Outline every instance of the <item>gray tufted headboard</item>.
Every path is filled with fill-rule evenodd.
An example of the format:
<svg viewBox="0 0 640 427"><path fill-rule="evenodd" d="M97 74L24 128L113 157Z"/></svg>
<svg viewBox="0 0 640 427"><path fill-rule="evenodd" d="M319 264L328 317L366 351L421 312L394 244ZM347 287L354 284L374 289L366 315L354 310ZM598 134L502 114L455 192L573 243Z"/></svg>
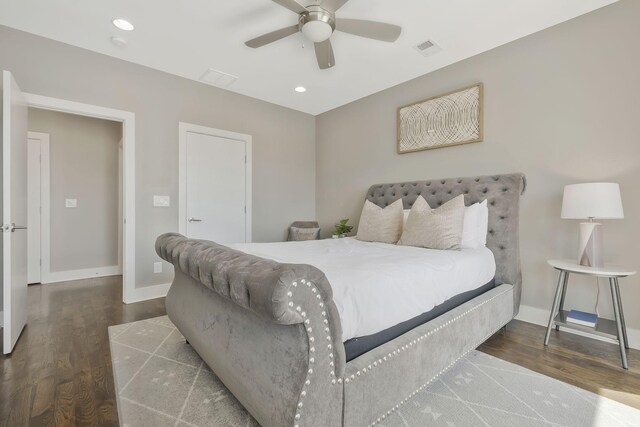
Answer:
<svg viewBox="0 0 640 427"><path fill-rule="evenodd" d="M467 206L487 199L489 210L489 222L487 240L487 246L494 254L497 268L495 277L496 285L506 283L514 285L514 317L518 312L520 303L522 282L519 248L519 207L520 195L524 193L526 186L526 179L522 173L500 175L441 179L390 184L372 185L367 194L367 199L378 206L385 207L402 197L405 210L411 207L419 195L423 196L433 209L463 193Z"/></svg>

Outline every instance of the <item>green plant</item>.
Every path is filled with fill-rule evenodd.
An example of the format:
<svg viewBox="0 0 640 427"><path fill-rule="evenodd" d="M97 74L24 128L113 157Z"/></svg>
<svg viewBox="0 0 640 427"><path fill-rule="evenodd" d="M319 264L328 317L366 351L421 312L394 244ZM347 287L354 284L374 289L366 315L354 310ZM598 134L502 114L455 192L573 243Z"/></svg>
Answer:
<svg viewBox="0 0 640 427"><path fill-rule="evenodd" d="M340 220L338 224L335 224L335 227L333 233L335 235L341 235L350 233L353 228L353 226L347 224L349 220L348 218Z"/></svg>

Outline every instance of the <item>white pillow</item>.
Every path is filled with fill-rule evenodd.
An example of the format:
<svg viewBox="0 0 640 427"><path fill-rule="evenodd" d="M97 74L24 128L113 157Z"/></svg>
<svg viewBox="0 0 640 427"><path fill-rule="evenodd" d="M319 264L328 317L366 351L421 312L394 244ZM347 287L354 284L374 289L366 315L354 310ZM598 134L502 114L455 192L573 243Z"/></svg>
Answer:
<svg viewBox="0 0 640 427"><path fill-rule="evenodd" d="M484 202L474 204L465 208L464 217L464 223L462 237L461 247L464 248L474 249L482 246L486 246L486 242L488 227L488 207L487 200L482 201ZM405 225L411 209L403 209L403 226Z"/></svg>
<svg viewBox="0 0 640 427"><path fill-rule="evenodd" d="M487 199L480 203L480 220L478 228L478 241L482 246L486 246L488 229L488 217L489 213Z"/></svg>
<svg viewBox="0 0 640 427"><path fill-rule="evenodd" d="M487 202L485 199L483 202L474 204L465 208L463 229L461 247L473 249L486 245L486 239L488 224L488 209Z"/></svg>

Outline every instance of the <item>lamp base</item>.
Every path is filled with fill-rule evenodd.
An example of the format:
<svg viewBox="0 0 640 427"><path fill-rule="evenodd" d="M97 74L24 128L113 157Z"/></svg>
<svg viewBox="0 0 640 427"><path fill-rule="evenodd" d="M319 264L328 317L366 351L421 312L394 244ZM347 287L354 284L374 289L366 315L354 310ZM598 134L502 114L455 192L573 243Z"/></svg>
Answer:
<svg viewBox="0 0 640 427"><path fill-rule="evenodd" d="M580 223L579 240L579 255L578 260L580 265L599 268L604 267L603 252L603 240L602 223L587 222L585 223Z"/></svg>

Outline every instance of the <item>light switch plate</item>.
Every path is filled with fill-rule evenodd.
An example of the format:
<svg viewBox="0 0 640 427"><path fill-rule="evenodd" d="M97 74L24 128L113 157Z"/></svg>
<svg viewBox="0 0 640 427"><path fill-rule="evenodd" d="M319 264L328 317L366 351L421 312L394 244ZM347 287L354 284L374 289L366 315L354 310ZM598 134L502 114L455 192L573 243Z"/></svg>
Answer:
<svg viewBox="0 0 640 427"><path fill-rule="evenodd" d="M170 205L170 196L164 196L154 195L153 198L153 206L156 207L169 207Z"/></svg>
<svg viewBox="0 0 640 427"><path fill-rule="evenodd" d="M154 265L154 273L161 273L162 271L162 262L155 262Z"/></svg>
<svg viewBox="0 0 640 427"><path fill-rule="evenodd" d="M65 207L68 208L76 208L77 206L77 199L65 199Z"/></svg>

